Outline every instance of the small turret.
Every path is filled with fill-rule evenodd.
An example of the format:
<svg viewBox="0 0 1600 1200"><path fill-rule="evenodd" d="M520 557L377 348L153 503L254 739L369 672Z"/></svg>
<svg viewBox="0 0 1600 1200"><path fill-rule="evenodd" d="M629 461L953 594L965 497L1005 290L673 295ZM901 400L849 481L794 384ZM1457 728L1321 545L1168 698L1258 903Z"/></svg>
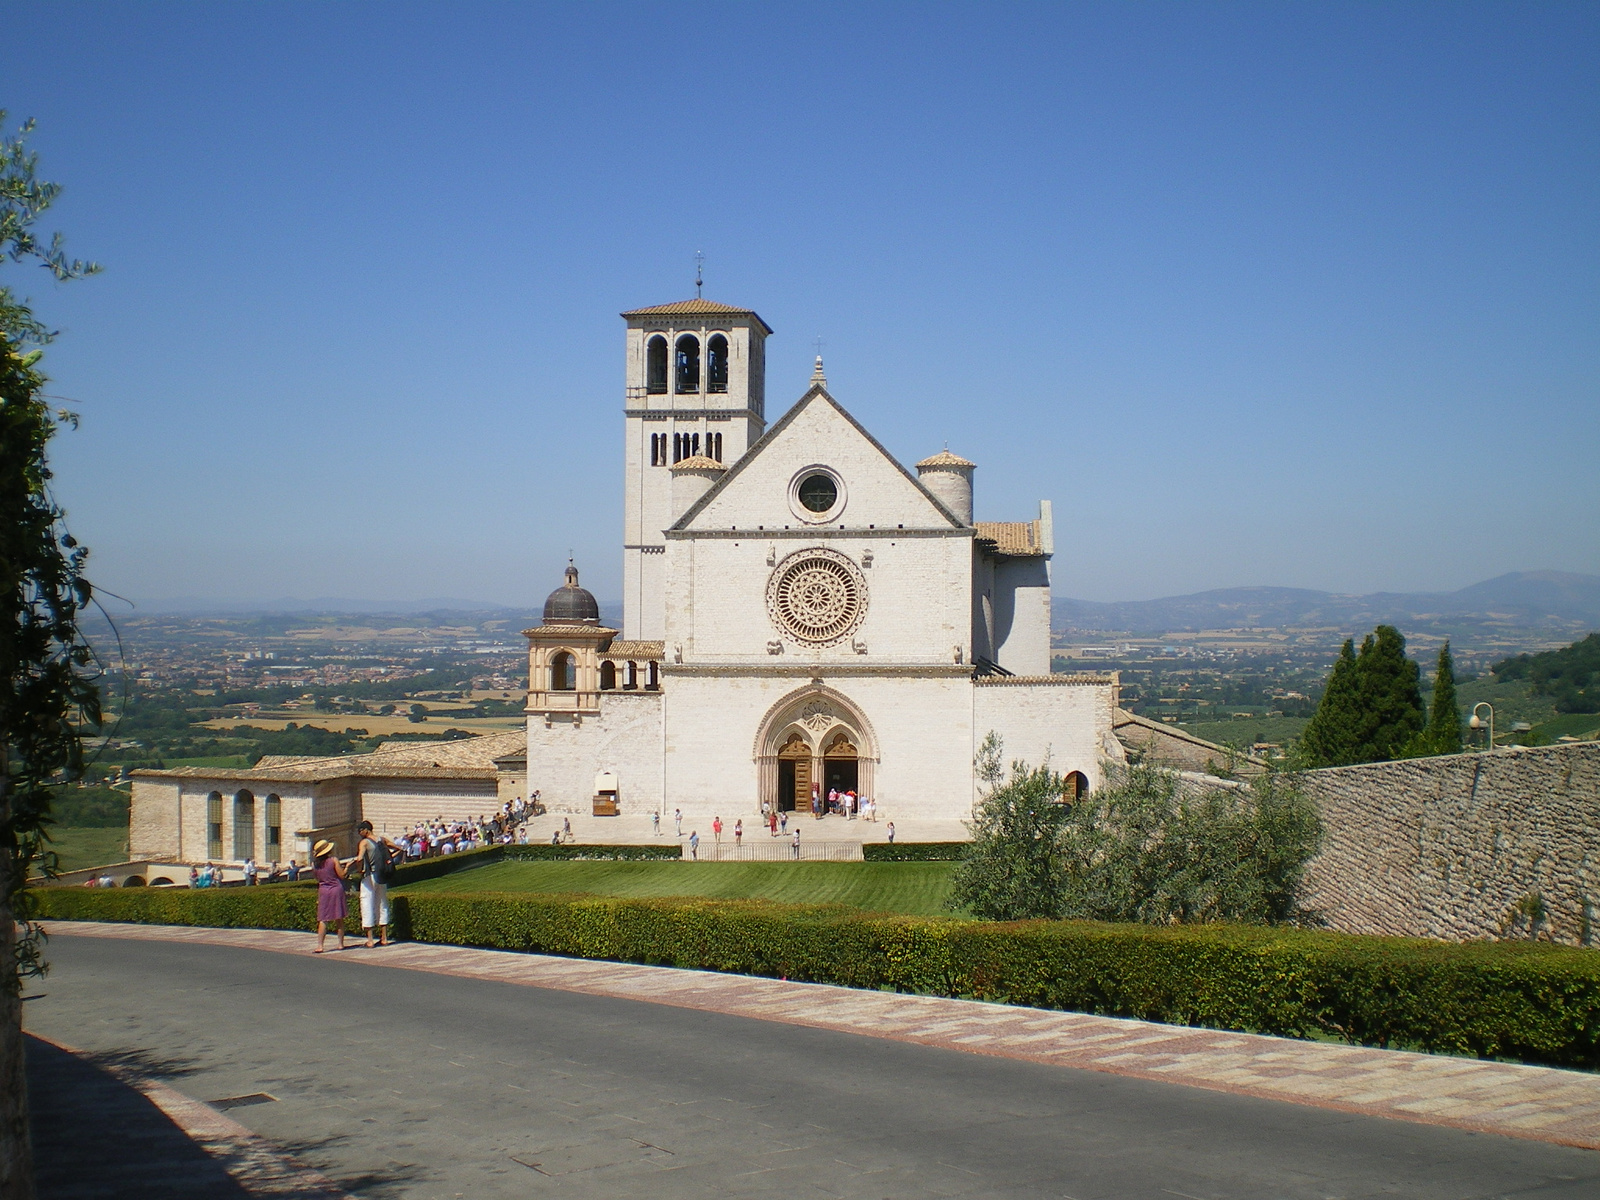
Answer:
<svg viewBox="0 0 1600 1200"><path fill-rule="evenodd" d="M973 475L975 464L952 453L947 449L916 464L920 482L932 494L955 516L967 526L973 523Z"/></svg>
<svg viewBox="0 0 1600 1200"><path fill-rule="evenodd" d="M670 468L671 480L672 520L676 521L712 487L725 471L724 465L705 455L694 455L678 462Z"/></svg>

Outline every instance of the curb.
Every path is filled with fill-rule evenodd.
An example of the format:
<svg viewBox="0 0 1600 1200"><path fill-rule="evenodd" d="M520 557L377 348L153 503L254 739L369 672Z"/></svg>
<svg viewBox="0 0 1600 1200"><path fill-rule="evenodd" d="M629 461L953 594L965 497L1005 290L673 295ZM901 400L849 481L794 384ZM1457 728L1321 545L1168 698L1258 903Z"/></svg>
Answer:
<svg viewBox="0 0 1600 1200"><path fill-rule="evenodd" d="M322 1174L206 1103L191 1098L163 1083L117 1066L100 1066L106 1072L143 1095L188 1138L213 1159L251 1196L269 1200L358 1200ZM93 1062L93 1056L55 1039L29 1029L28 1036L82 1060Z"/></svg>

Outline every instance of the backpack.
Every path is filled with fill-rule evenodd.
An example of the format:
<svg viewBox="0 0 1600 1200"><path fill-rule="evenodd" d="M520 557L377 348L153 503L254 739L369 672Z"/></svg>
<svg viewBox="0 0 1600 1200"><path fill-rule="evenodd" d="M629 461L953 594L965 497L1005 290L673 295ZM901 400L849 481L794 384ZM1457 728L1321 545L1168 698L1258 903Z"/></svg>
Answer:
<svg viewBox="0 0 1600 1200"><path fill-rule="evenodd" d="M380 844L381 857L377 869L377 881L384 886L388 886L394 883L397 877L400 860L399 852L391 850Z"/></svg>

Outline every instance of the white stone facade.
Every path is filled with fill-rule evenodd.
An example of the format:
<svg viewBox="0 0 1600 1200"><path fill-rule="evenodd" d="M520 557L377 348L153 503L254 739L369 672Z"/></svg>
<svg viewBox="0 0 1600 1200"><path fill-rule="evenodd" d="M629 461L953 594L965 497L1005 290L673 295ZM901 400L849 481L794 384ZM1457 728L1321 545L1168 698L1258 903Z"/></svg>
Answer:
<svg viewBox="0 0 1600 1200"><path fill-rule="evenodd" d="M1047 502L1034 522L973 523L973 464L946 451L918 465L921 481L895 459L829 395L819 359L809 390L778 422L766 428L759 348L769 330L750 310L692 301L628 313L624 547L626 588L621 646L653 655L660 690L624 692L618 678L561 698L543 691L551 647L571 647L579 680L597 677L607 653L603 639L586 656L575 647L598 632L553 620L532 631L527 780L557 812L587 813L596 774L615 774L623 816L680 810L752 818L767 806L807 808L807 787L851 786L898 819L942 824L956 837L975 797L974 752L990 731L1004 739L1006 755L1080 774L1086 787L1101 782L1103 758L1122 755L1111 731L1116 689L1114 676L1051 677L1049 635L1051 516ZM726 393L714 396L647 390L649 338L711 337L719 330L732 348ZM711 421L706 410L719 404L736 420ZM728 434L720 444L706 440L714 424ZM651 441L661 434L690 435L688 440Z"/></svg>

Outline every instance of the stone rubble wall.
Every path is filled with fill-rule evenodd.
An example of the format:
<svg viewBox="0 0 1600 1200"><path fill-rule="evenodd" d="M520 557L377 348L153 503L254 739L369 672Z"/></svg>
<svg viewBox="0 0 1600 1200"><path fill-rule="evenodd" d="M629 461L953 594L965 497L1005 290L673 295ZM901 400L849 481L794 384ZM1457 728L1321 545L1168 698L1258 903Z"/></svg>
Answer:
<svg viewBox="0 0 1600 1200"><path fill-rule="evenodd" d="M1303 776L1303 786L1320 810L1325 828L1323 848L1309 869L1307 902L1322 912L1332 928L1351 933L1430 937L1449 940L1539 936L1571 944L1594 945L1600 937L1591 927L1600 917L1600 742L1549 747L1520 748L1318 770ZM1530 921L1528 897L1542 900L1544 915Z"/></svg>

